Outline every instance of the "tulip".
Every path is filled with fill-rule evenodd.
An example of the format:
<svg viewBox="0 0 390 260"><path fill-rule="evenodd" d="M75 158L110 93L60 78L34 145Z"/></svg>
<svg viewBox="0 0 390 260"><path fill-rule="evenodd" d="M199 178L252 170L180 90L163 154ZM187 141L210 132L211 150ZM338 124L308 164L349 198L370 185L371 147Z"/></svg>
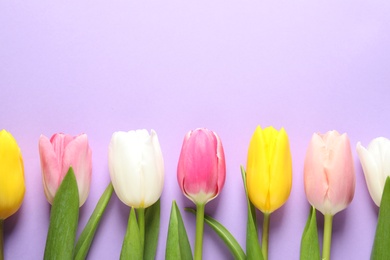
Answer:
<svg viewBox="0 0 390 260"><path fill-rule="evenodd" d="M225 182L226 170L224 153L222 144L220 139L216 133L207 129L196 129L196 130L188 132L184 139L179 159L177 171L177 177L179 185L184 195L194 202L197 208L196 227L195 259L202 259L202 254L203 225L204 219L204 208L206 203L216 197L221 191Z"/></svg>
<svg viewBox="0 0 390 260"><path fill-rule="evenodd" d="M196 129L196 130L188 132L184 140L178 164L177 175L179 185L184 195L194 202L196 204L205 204L216 197L220 192L224 185L226 172L224 153L222 144L217 134L207 129Z"/></svg>
<svg viewBox="0 0 390 260"><path fill-rule="evenodd" d="M267 127L263 131L259 125L255 131L250 142L248 153L247 168L247 180L248 194L251 201L258 209L264 213L271 213L283 205L289 197L292 184L292 162L288 137L286 132L283 128L279 131L272 127Z"/></svg>
<svg viewBox="0 0 390 260"><path fill-rule="evenodd" d="M345 133L341 135L336 131L331 131L324 134L314 134L309 145L306 156L304 166L304 185L307 198L311 205L313 206L325 215L323 247L323 259L330 259L330 248L332 224L333 215L344 209L349 205L353 198L355 189L355 176L349 138Z"/></svg>
<svg viewBox="0 0 390 260"><path fill-rule="evenodd" d="M161 195L163 189L164 179L164 162L160 146L156 132L151 129L150 135L146 129L126 132L115 132L112 136L109 148L109 152L108 159L110 176L115 191L120 200L127 205L137 209L142 255L143 255L145 232L145 209L157 202ZM127 249L126 238L122 247L122 253ZM127 231L126 237L129 237L129 230L130 224Z"/></svg>
<svg viewBox="0 0 390 260"><path fill-rule="evenodd" d="M0 133L0 259L3 259L3 224L4 220L15 213L21 206L24 196L25 191L23 158L19 147L16 141L10 133L5 130L1 130Z"/></svg>
<svg viewBox="0 0 390 260"><path fill-rule="evenodd" d="M357 145L357 150L360 161L362 166L366 181L367 186L372 199L379 208L381 201L382 195L386 180L387 177L390 176L390 140L383 137L379 137L372 140L368 146L367 149L362 146L360 142Z"/></svg>
<svg viewBox="0 0 390 260"><path fill-rule="evenodd" d="M156 202L160 197L163 189L164 179L164 165L163 158L157 135L153 129L149 135L148 130L137 130L126 132L115 132L112 137L109 147L109 168L111 180L115 191L121 201L127 205L136 208L147 208Z"/></svg>
<svg viewBox="0 0 390 260"><path fill-rule="evenodd" d="M292 184L292 162L288 137L286 132L283 127L278 131L272 127L267 127L263 131L259 125L255 131L250 142L248 153L246 179L249 199L260 211L264 213L263 231L262 238L262 249L264 258L267 259L268 251L269 222L270 218L270 214L283 205L289 197Z"/></svg>
<svg viewBox="0 0 390 260"><path fill-rule="evenodd" d="M25 191L24 176L24 168L22 155L17 143L11 134L5 130L1 130L0 133L0 219L3 220L14 214L20 207L23 200Z"/></svg>
<svg viewBox="0 0 390 260"><path fill-rule="evenodd" d="M82 206L88 197L90 186L92 170L92 153L88 143L88 139L86 134L82 134L77 136L73 136L66 134L59 133L52 136L50 140L45 136L41 135L39 139L39 149L42 172L44 189L46 197L50 204L52 204L57 190L70 167L73 168L76 178L79 194L79 205Z"/></svg>
<svg viewBox="0 0 390 260"><path fill-rule="evenodd" d="M353 198L355 189L355 177L352 154L350 146L349 137L345 134L340 135L337 131L330 131L323 135L317 134L313 135L307 151L304 167L304 185L306 194L309 201L313 206L325 215L327 214L334 215L338 212L344 209L349 205Z"/></svg>

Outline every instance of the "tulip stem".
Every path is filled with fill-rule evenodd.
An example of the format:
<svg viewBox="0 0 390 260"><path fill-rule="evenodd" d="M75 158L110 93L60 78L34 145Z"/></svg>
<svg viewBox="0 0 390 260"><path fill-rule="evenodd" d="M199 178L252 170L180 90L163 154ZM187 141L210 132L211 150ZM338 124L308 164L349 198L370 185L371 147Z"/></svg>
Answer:
<svg viewBox="0 0 390 260"><path fill-rule="evenodd" d="M145 254L144 253L144 249L145 231L145 208L138 208L137 211L138 218L138 222L140 233L141 247L142 253L141 255Z"/></svg>
<svg viewBox="0 0 390 260"><path fill-rule="evenodd" d="M262 252L264 260L267 260L268 258L268 245L269 235L270 217L270 213L264 213L263 225L262 238Z"/></svg>
<svg viewBox="0 0 390 260"><path fill-rule="evenodd" d="M3 244L4 246L3 235L3 228L4 220L2 219L0 219L0 260L4 260L4 249Z"/></svg>
<svg viewBox="0 0 390 260"><path fill-rule="evenodd" d="M197 260L201 260L202 258L203 237L204 223L204 217L205 203L200 203L202 204L196 204L197 209L196 212L196 233L195 248L194 259Z"/></svg>
<svg viewBox="0 0 390 260"><path fill-rule="evenodd" d="M330 259L331 241L332 231L332 227L333 215L327 214L325 214L324 219L325 219L324 226L323 244L322 255L322 260L328 260Z"/></svg>

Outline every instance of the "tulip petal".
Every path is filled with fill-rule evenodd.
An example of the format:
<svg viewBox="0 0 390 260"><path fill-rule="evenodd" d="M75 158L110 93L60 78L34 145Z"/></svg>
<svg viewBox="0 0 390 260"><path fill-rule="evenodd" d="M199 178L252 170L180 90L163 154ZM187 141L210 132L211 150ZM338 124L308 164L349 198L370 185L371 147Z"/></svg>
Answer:
<svg viewBox="0 0 390 260"><path fill-rule="evenodd" d="M362 166L367 186L369 193L375 204L379 207L383 190L383 186L381 183L382 176L379 170L378 165L372 153L366 149L362 146L360 142L359 142L356 149ZM371 146L371 150L375 147Z"/></svg>
<svg viewBox="0 0 390 260"><path fill-rule="evenodd" d="M122 202L129 206L138 207L141 203L143 197L142 192L142 187L140 175L141 173L141 163L142 154L137 149L139 148L135 131L127 132L114 132L109 149L109 158L110 176L116 193Z"/></svg>
<svg viewBox="0 0 390 260"><path fill-rule="evenodd" d="M273 212L284 204L290 195L292 183L292 162L290 149L288 137L286 131L282 128L279 133L275 138L274 148L272 149L274 154L270 157L272 158L270 170L269 202L270 206L268 214L269 213Z"/></svg>
<svg viewBox="0 0 390 260"><path fill-rule="evenodd" d="M384 186L387 176L390 176L390 140L387 139L383 137L379 137L370 142L367 149L370 154L371 154L373 159L375 160L378 170L377 174L378 174L377 178L379 179L381 194Z"/></svg>
<svg viewBox="0 0 390 260"><path fill-rule="evenodd" d="M248 194L250 199L255 206L259 209L264 212L268 212L269 208L269 188L270 184L269 167L269 163L268 159L266 142L263 134L263 130L258 126L255 131L250 142L248 151L247 168L247 176Z"/></svg>
<svg viewBox="0 0 390 260"><path fill-rule="evenodd" d="M221 191L224 185L226 176L226 167L224 151L222 143L218 135L214 132L213 133L217 142L217 149L218 171L217 175L218 179L217 184L217 190L216 194L219 194Z"/></svg>
<svg viewBox="0 0 390 260"><path fill-rule="evenodd" d="M78 186L79 194L80 206L82 206L86 200L88 196L90 187L90 183L92 172L92 153L88 143L88 139L86 134L81 134L73 139L71 142L68 137L64 139L69 141L68 142L65 147L63 152L62 165L62 170L64 174L71 166L73 168L76 178Z"/></svg>
<svg viewBox="0 0 390 260"><path fill-rule="evenodd" d="M148 207L155 203L161 195L163 186L163 171L162 154L161 152L155 132L154 131L150 137L148 134L147 138L142 145L142 172L143 196L144 198L142 207ZM160 151L157 151L157 155L155 150L160 150Z"/></svg>
<svg viewBox="0 0 390 260"><path fill-rule="evenodd" d="M355 185L355 177L352 154L349 140L346 134L342 134L341 136L332 135L330 140L326 140L330 143L328 146L328 160L325 161L325 170L327 174L327 178L329 187L327 194L327 198L329 199L331 205L330 212L325 212L333 215L347 207L354 197Z"/></svg>
<svg viewBox="0 0 390 260"><path fill-rule="evenodd" d="M61 175L56 173L61 172L61 165L53 146L49 139L45 135L41 135L39 139L39 151L42 171L43 183L44 187L45 195L48 201L52 204L54 197L59 186L62 180Z"/></svg>
<svg viewBox="0 0 390 260"><path fill-rule="evenodd" d="M323 205L325 200L329 185L328 186L327 177L323 165L323 155L326 150L325 144L321 136L315 133L313 135L309 145L307 151L304 164L304 186L306 195L311 205L312 205L316 208L323 213L325 209Z"/></svg>
<svg viewBox="0 0 390 260"><path fill-rule="evenodd" d="M189 131L185 136L184 138L182 147L179 159L177 171L177 178L180 188L187 197L184 186L184 182L186 174L186 166L184 162L185 152L184 152L187 148L187 142L189 139L191 135L192 131Z"/></svg>

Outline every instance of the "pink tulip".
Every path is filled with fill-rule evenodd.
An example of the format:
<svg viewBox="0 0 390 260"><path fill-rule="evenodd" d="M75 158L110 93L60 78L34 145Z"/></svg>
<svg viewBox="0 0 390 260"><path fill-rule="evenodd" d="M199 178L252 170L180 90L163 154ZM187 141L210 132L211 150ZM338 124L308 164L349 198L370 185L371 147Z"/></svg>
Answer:
<svg viewBox="0 0 390 260"><path fill-rule="evenodd" d="M79 192L80 206L82 206L88 197L92 171L92 153L88 143L87 134L82 134L74 137L70 135L59 133L52 136L50 140L41 134L39 141L39 149L42 172L44 189L48 201L52 204L56 192L69 169L71 166L73 168L76 178Z"/></svg>
<svg viewBox="0 0 390 260"><path fill-rule="evenodd" d="M196 129L196 130L188 132L184 139L178 165L177 174L178 182L181 189L185 195L196 204L204 204L213 199L219 194L224 185L226 172L224 153L221 141L217 134L207 129Z"/></svg>
<svg viewBox="0 0 390 260"><path fill-rule="evenodd" d="M304 183L306 195L310 203L317 209L324 214L333 215L347 207L353 199L355 188L355 177L352 154L348 136L345 134L340 135L337 131L331 131L324 134L315 134L313 135L307 151L304 167Z"/></svg>

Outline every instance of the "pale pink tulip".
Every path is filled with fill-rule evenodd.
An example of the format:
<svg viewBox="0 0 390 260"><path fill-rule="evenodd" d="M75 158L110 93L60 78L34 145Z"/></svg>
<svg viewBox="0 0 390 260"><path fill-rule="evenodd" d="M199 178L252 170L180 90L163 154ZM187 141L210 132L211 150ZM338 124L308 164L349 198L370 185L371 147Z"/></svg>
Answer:
<svg viewBox="0 0 390 260"><path fill-rule="evenodd" d="M205 129L196 129L196 130L188 132L184 139L177 170L177 176L179 185L184 194L196 204L204 204L213 199L219 194L224 185L226 172L224 153L222 144L217 134L212 131Z"/></svg>
<svg viewBox="0 0 390 260"><path fill-rule="evenodd" d="M331 131L324 134L315 134L313 135L307 151L304 167L304 185L307 198L311 205L324 214L328 214L333 215L347 207L353 199L355 188L355 177L352 154L348 136L345 134L340 135L337 131Z"/></svg>
<svg viewBox="0 0 390 260"><path fill-rule="evenodd" d="M79 203L81 207L88 197L92 171L92 153L88 143L88 139L86 134L75 136L59 133L52 136L50 140L41 134L39 141L39 149L42 172L43 182L45 194L49 203L52 203L57 190L70 167L73 168L77 181L79 193Z"/></svg>

